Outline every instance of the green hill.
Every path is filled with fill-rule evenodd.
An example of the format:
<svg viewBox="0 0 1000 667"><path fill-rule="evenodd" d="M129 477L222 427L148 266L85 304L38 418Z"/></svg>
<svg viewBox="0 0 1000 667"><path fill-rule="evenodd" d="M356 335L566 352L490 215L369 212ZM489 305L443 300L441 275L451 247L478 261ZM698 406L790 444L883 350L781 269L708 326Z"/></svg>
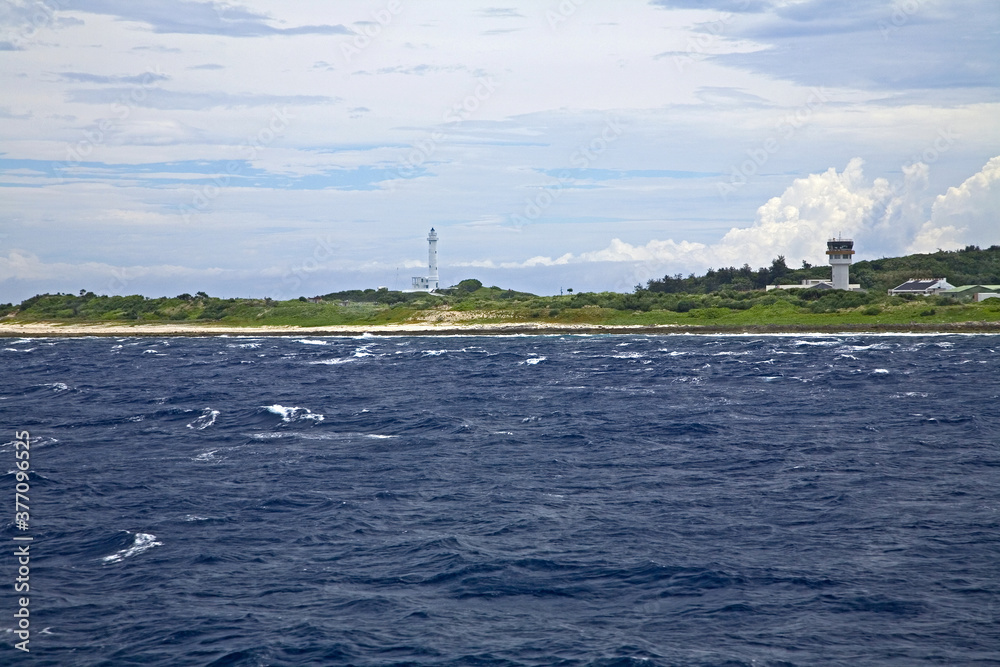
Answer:
<svg viewBox="0 0 1000 667"><path fill-rule="evenodd" d="M995 245L986 249L970 246L958 251L940 251L929 254L915 254L902 257L860 261L853 264L850 273L852 282L859 283L863 289L882 293L912 278L946 278L952 285L975 284L1000 284L1000 246ZM804 279L830 278L831 270L829 266L811 266L804 262L802 267L794 269L787 266L784 257L779 256L770 266L754 270L747 264L740 268L709 269L702 277L692 274L685 278L679 274L649 281L644 289L654 292L704 294L726 290L742 291L765 288L769 284L783 283L794 284Z"/></svg>

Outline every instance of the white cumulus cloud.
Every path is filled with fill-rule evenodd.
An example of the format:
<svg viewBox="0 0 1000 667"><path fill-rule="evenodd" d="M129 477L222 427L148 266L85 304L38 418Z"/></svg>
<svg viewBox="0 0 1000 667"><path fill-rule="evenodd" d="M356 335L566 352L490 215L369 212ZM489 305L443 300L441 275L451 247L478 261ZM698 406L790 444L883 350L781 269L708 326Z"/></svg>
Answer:
<svg viewBox="0 0 1000 667"><path fill-rule="evenodd" d="M640 263L685 272L723 266L765 266L781 254L793 263L803 259L815 264L825 263L826 241L834 237L854 238L860 256L887 256L956 248L985 239L1000 242L1000 157L992 158L980 172L933 200L928 219L928 165L916 163L902 167L902 177L893 182L881 177L870 183L864 178L862 158L853 158L840 173L835 168L795 180L780 196L774 197L758 208L753 225L732 229L715 244L653 239L644 245L633 245L616 238L605 249L573 255L567 254L555 260L540 256L526 261L522 266L549 265L585 262L619 262Z"/></svg>
<svg viewBox="0 0 1000 667"><path fill-rule="evenodd" d="M930 220L923 225L908 252L927 252L940 248L945 249L963 246L975 242L1000 243L1000 156L990 159L982 170L958 186L949 188L945 194L937 196L932 207Z"/></svg>

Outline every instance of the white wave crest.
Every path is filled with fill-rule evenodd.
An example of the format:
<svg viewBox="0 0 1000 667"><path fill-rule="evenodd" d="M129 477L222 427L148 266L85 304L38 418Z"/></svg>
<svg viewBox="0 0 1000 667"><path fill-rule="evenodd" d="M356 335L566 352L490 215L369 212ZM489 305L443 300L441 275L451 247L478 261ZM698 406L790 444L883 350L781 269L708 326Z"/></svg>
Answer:
<svg viewBox="0 0 1000 667"><path fill-rule="evenodd" d="M203 430L213 425L220 414L220 411L209 408L206 408L201 416L186 425L189 428L199 430Z"/></svg>
<svg viewBox="0 0 1000 667"><path fill-rule="evenodd" d="M108 563L115 563L120 562L125 559L142 553L156 546L161 546L162 542L156 541L156 535L141 533L136 533L134 539L133 544L127 548L105 557L101 560Z"/></svg>
<svg viewBox="0 0 1000 667"><path fill-rule="evenodd" d="M288 423L295 421L302 421L306 420L323 421L324 415L316 413L312 413L310 409L301 407L287 407L275 404L270 406L264 406L267 410L282 417L283 422Z"/></svg>

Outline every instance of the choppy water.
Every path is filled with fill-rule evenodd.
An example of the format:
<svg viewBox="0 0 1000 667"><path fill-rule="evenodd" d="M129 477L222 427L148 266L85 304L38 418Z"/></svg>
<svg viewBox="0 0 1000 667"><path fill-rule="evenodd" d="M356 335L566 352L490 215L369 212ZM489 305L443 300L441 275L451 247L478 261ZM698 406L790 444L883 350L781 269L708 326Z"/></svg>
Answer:
<svg viewBox="0 0 1000 667"><path fill-rule="evenodd" d="M565 336L536 337L48 339L0 340L0 443L22 428L31 431L31 654L16 651L13 537L14 447L0 446L5 500L0 618L0 665L933 665L1000 664L1000 336Z"/></svg>

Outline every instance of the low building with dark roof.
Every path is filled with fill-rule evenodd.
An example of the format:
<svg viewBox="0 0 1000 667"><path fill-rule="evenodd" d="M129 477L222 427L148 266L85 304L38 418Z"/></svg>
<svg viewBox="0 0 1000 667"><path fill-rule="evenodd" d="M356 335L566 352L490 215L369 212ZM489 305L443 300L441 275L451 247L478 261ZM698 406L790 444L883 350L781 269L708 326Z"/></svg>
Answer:
<svg viewBox="0 0 1000 667"><path fill-rule="evenodd" d="M911 279L895 288L887 290L889 295L933 295L955 288L944 279L910 278Z"/></svg>

